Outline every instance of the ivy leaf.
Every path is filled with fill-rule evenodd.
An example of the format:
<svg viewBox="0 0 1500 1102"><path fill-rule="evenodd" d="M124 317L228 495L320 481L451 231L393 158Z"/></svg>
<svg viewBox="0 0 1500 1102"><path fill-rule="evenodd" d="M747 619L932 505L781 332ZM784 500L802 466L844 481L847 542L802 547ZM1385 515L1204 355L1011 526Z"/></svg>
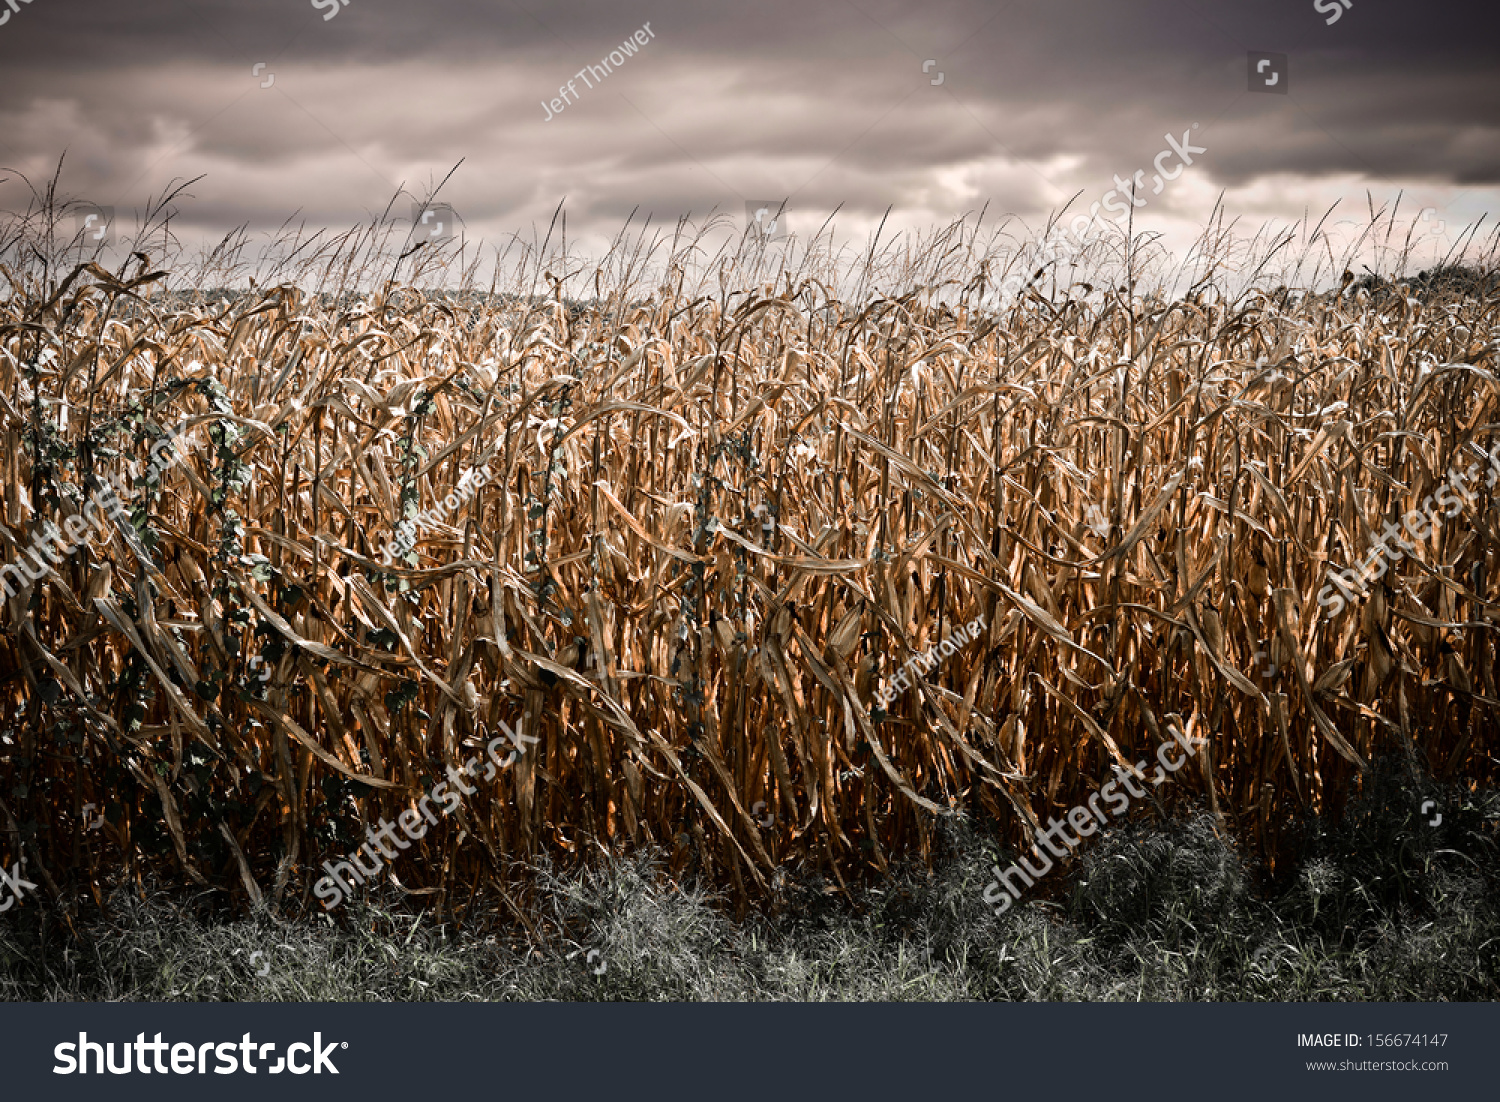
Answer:
<svg viewBox="0 0 1500 1102"><path fill-rule="evenodd" d="M419 688L415 683L407 681L385 695L384 700L388 710L392 717L398 715L402 709L416 699L419 694Z"/></svg>

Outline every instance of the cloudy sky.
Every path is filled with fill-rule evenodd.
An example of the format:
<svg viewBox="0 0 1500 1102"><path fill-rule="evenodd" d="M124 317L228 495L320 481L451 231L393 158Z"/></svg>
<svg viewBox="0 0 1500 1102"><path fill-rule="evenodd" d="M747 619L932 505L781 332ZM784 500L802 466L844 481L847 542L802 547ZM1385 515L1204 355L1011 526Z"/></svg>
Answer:
<svg viewBox="0 0 1500 1102"><path fill-rule="evenodd" d="M269 232L296 214L312 225L344 228L383 209L400 187L421 196L462 160L443 192L470 238L493 242L546 223L564 199L570 238L603 243L634 209L660 223L717 210L742 223L748 200L787 200L786 226L808 235L839 205L838 230L867 235L889 207L892 227L921 228L989 206L989 220L1008 213L1035 225L1079 191L1082 210L1143 169L1136 221L1181 246L1196 237L1218 198L1247 231L1337 209L1353 224L1403 191L1401 222L1431 207L1421 225L1435 247L1481 215L1500 212L1500 5L1474 0L1428 5L1379 0L1075 0L819 0L731 3L637 0L271 0L14 0L0 8L0 209L25 209L29 194L16 173L41 183L67 153L61 190L71 197L117 208L124 223L175 180L204 176L178 204L177 233L213 237L238 224ZM601 79L578 78L648 23L647 43ZM1204 150L1155 194L1155 172L1180 166L1166 135ZM1265 70L1274 91L1250 91L1251 50L1288 55ZM575 83L559 113L550 104L571 78Z"/></svg>

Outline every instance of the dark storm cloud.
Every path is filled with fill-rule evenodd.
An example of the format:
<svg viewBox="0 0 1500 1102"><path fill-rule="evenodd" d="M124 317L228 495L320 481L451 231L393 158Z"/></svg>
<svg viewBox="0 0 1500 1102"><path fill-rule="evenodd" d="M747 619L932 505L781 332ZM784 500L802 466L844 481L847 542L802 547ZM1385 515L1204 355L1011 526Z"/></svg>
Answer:
<svg viewBox="0 0 1500 1102"><path fill-rule="evenodd" d="M673 0L575 3L351 0L330 20L308 0L157 0L128 4L75 0L31 0L0 27L0 163L40 179L69 151L64 191L137 209L172 179L203 175L179 221L209 233L240 222L274 227L295 210L339 226L383 207L399 184L420 193L465 159L444 195L486 237L547 217L565 195L571 228L608 232L634 208L662 220L715 208L740 218L745 199L786 198L815 222L842 202L844 219L875 221L888 206L906 225L955 216L983 205L1036 217L1081 190L1085 208L1190 128L1210 152L1151 206L1151 215L1203 216L1221 188L1244 196L1254 212L1290 217L1351 190L1457 186L1492 196L1500 180L1500 104L1494 66L1500 15L1492 5L1452 4L1436 9L1360 0L1330 27L1309 0L1262 3L997 0L912 6L867 1L709 5ZM1290 54L1289 96L1247 93L1246 50ZM574 76L648 21L655 38L592 90ZM570 78L577 98L549 122L543 107ZM25 204L14 182L0 187L0 204Z"/></svg>

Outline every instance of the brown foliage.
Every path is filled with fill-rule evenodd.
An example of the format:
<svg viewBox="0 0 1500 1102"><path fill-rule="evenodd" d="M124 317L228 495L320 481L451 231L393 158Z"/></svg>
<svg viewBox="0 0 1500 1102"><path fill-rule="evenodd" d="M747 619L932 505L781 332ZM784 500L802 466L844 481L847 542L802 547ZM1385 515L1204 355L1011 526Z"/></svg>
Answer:
<svg viewBox="0 0 1500 1102"><path fill-rule="evenodd" d="M527 854L647 843L749 895L788 862L810 862L840 879L928 849L937 818L963 810L1018 829L1062 812L1180 728L1209 738L1202 765L1156 793L1166 803L1201 798L1237 833L1273 853L1295 810L1338 805L1371 757L1396 750L1444 775L1494 780L1496 511L1487 489L1345 613L1328 617L1316 602L1330 569L1350 565L1385 522L1411 510L1500 423L1494 375L1496 293L1380 309L1364 293L1305 301L1103 298L1021 302L998 319L918 293L840 302L814 279L714 301L661 290L644 301L432 296L394 286L352 304L282 286L211 305L91 267L49 301L13 299L0 316L0 393L6 562L107 470L131 477L139 531L96 541L5 602L0 650L0 811L13 848L24 835L49 883L170 860L202 883L299 894L381 816L394 817L507 721L541 742L394 865L401 885L455 907ZM881 713L871 704L902 664L979 615L989 629ZM478 465L493 479L418 538L411 562L390 563L382 549L404 514L435 507ZM140 481L145 450L163 430L196 429L201 446L151 488ZM85 828L84 803L111 809L102 830ZM130 546L137 535L154 544L149 567Z"/></svg>

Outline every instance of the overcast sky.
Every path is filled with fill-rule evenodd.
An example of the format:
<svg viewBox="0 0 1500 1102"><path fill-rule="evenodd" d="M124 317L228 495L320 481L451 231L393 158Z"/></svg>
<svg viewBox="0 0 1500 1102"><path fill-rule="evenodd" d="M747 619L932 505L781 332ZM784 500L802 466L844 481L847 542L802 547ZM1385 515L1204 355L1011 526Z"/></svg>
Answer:
<svg viewBox="0 0 1500 1102"><path fill-rule="evenodd" d="M564 198L570 237L603 241L635 207L663 222L716 209L743 221L747 200L788 200L787 226L810 235L840 203L839 229L866 235L890 206L893 227L923 227L982 208L1036 222L1080 190L1079 210L1144 169L1137 223L1182 244L1196 236L1222 190L1228 214L1249 229L1321 213L1340 198L1339 217L1364 221L1367 189L1381 205L1404 189L1403 218L1426 207L1433 244L1484 213L1500 213L1500 4L1434 3L1316 0L938 0L917 5L877 0L723 3L648 0L548 3L530 0L138 0L19 0L0 30L0 166L41 182L67 152L62 188L69 196L118 208L125 222L173 180L204 176L178 205L179 234L212 236L240 223L265 232L298 212L312 225L343 228L384 208L399 186L421 194L463 160L441 197L456 209L469 237L492 241L546 222ZM1206 150L1155 195L1153 162L1171 134ZM1281 95L1249 91L1249 50L1288 54ZM576 75L649 23L648 43L592 87ZM25 208L28 193L14 177L0 186L0 209ZM575 84L560 114L549 105L570 78Z"/></svg>

